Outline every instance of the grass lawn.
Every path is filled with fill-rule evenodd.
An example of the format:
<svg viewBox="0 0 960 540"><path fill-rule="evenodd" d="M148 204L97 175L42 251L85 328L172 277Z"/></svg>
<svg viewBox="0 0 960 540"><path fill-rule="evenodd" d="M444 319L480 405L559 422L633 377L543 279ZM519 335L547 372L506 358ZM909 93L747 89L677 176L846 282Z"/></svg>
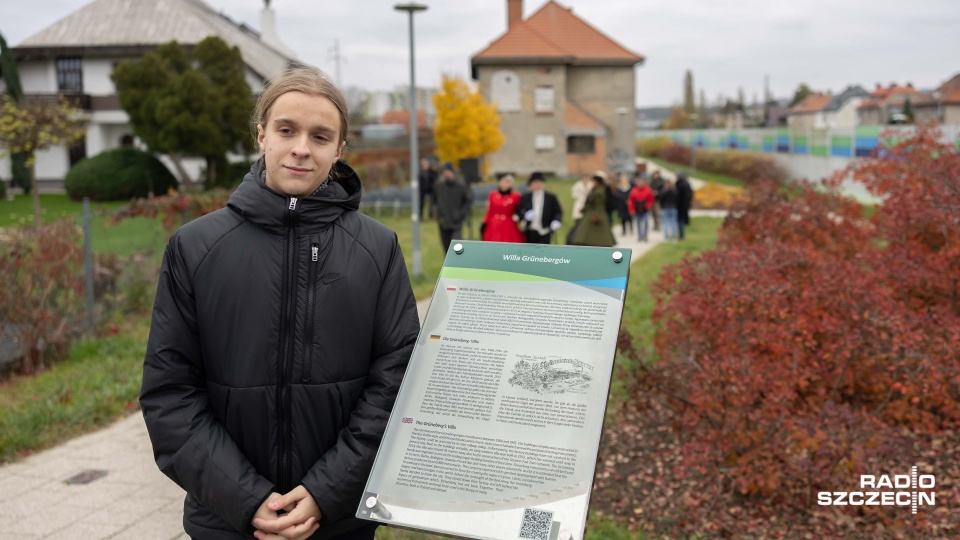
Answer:
<svg viewBox="0 0 960 540"><path fill-rule="evenodd" d="M28 195L16 195L13 201L0 200L0 227L15 226L33 226L33 214L32 197ZM49 223L67 217L82 217L82 203L70 200L67 195L42 194L40 197L41 201L41 216L44 223ZM113 202L103 203L91 202L91 210L94 215L105 210L115 210L127 204L122 202Z"/></svg>
<svg viewBox="0 0 960 540"><path fill-rule="evenodd" d="M91 203L91 239L93 252L125 256L138 252L158 252L162 250L166 239L166 235L158 219L134 218L112 225L106 223L106 216L125 205L124 201L123 202ZM82 203L72 201L65 195L42 194L41 199L41 210L44 223L66 218L73 218L78 225L82 225ZM18 194L13 201L0 200L0 227L30 227L33 223L32 197Z"/></svg>
<svg viewBox="0 0 960 540"><path fill-rule="evenodd" d="M68 358L54 363L45 371L35 376L14 376L0 383L0 463L10 461L20 455L54 445L64 440L109 424L136 409L142 374L142 364L148 330L147 320L132 321L119 335L78 342L71 347Z"/></svg>
<svg viewBox="0 0 960 540"><path fill-rule="evenodd" d="M733 177L720 174L712 173L698 169L695 171L687 166L679 165L657 158L645 156L641 156L642 158L650 161L658 165L663 168L676 172L685 172L690 176L702 180L730 186L743 186L744 182Z"/></svg>

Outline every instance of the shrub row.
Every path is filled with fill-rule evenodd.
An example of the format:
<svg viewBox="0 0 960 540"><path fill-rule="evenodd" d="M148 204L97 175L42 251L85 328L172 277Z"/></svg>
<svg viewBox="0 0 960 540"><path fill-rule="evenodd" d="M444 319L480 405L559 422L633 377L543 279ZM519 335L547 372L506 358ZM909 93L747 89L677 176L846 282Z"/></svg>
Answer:
<svg viewBox="0 0 960 540"><path fill-rule="evenodd" d="M38 228L0 228L0 297L0 321L5 339L13 339L26 354L18 367L19 371L29 373L43 368L45 359L62 355L72 340L84 331L85 302L84 255L81 246L81 230L72 220L63 220ZM119 268L116 257L96 255L94 263L94 290L97 297L112 290Z"/></svg>
<svg viewBox="0 0 960 540"><path fill-rule="evenodd" d="M696 153L696 167L705 171L730 176L749 183L764 179L770 179L780 181L786 180L787 172L770 157L743 151L731 150L716 150L697 148ZM688 166L691 162L691 148L680 144L665 136L663 137L641 139L637 141L637 151L640 155L658 158L679 165Z"/></svg>
<svg viewBox="0 0 960 540"><path fill-rule="evenodd" d="M834 188L849 174L883 202L868 219L861 204L805 182L784 186L771 181L754 182L723 225L717 250L669 269L655 286L656 363L644 369L632 394L638 402L655 399L667 406L682 449L669 496L680 503L663 513L647 508L676 528L667 532L677 537L706 532L722 537L842 537L855 530L866 536L956 537L960 520L941 508L921 507L914 517L904 507L818 507L817 493L857 490L860 474L908 474L913 464L942 479L960 467L955 453L936 447L954 439L960 424L960 223L960 155L939 142L936 134L921 128L916 135L889 148L886 157L862 161L837 174L825 187ZM954 499L953 486L937 481L937 505Z"/></svg>

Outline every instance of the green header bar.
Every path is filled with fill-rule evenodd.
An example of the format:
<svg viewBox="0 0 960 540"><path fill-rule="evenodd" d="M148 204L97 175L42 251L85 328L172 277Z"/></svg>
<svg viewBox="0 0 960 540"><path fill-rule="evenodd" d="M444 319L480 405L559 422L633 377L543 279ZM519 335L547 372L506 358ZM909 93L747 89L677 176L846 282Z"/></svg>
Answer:
<svg viewBox="0 0 960 540"><path fill-rule="evenodd" d="M455 240L447 254L444 264L444 273L449 269L473 269L515 274L524 274L554 280L582 283L608 280L627 279L632 251L628 248L610 248L523 244ZM456 254L453 247L459 244L463 246L462 253ZM615 262L614 255L617 251L621 254L621 263ZM450 275L464 276L463 272L454 272Z"/></svg>

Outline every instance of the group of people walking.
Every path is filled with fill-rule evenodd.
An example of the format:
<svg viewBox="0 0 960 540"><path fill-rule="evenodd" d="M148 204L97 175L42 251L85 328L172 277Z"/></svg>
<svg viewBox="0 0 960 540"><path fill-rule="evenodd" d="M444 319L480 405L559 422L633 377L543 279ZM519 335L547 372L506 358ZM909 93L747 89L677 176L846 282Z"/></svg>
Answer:
<svg viewBox="0 0 960 540"><path fill-rule="evenodd" d="M693 198L693 190L686 173L678 172L676 182L662 178L660 171L654 171L650 176L649 182L645 182L643 175L636 175L632 181L624 175L620 176L619 189L616 194L618 215L621 220L622 233L626 235L635 221L638 238L641 242L647 242L649 238L649 223L652 216L654 231L660 231L661 224L666 241L684 240L685 236L685 229L689 224L689 213Z"/></svg>
<svg viewBox="0 0 960 540"><path fill-rule="evenodd" d="M638 240L648 242L651 217L654 231L663 230L667 242L684 239L694 192L685 173L678 173L676 182L665 179L655 170L647 180L645 173L630 178L625 174L619 174L617 184L612 183L605 172L599 170L581 178L572 188L574 224L564 240L569 245L612 246L616 243L612 230L615 212L620 219L623 235L632 234L635 222ZM482 241L549 244L562 225L563 210L557 196L546 190L546 179L543 173L535 172L528 177L526 192L514 190L515 177L509 174L499 177L497 188L488 195L487 208L480 229ZM430 216L436 215L443 249L448 250L452 240L462 238L462 227L469 215L473 197L469 187L458 179L452 164L446 163L438 177L435 166L424 160L420 176L421 218L424 210L424 202L430 201Z"/></svg>

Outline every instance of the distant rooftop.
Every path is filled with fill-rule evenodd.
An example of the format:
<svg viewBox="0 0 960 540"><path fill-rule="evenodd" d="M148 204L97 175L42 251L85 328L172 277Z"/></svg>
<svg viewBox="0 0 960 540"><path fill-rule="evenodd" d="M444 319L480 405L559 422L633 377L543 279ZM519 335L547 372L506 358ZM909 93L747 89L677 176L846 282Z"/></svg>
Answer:
<svg viewBox="0 0 960 540"><path fill-rule="evenodd" d="M186 45L195 45L207 37L216 35L232 46L238 47L246 65L260 76L267 78L279 75L296 59L286 55L263 42L258 32L244 24L235 22L212 8L201 0L95 0L23 41L13 51L19 56L41 56L46 50L55 49L58 55L69 49L80 49L85 54L128 48L150 48L173 41Z"/></svg>
<svg viewBox="0 0 960 540"><path fill-rule="evenodd" d="M829 94L818 93L814 93L807 96L798 103L789 109L789 114L804 114L817 112L821 111L831 102L832 98Z"/></svg>
<svg viewBox="0 0 960 540"><path fill-rule="evenodd" d="M574 14L571 8L564 7L551 0L528 18L512 24L508 30L484 49L473 56L471 60L474 65L529 59L552 60L560 62L629 65L644 62L644 57L627 49Z"/></svg>

